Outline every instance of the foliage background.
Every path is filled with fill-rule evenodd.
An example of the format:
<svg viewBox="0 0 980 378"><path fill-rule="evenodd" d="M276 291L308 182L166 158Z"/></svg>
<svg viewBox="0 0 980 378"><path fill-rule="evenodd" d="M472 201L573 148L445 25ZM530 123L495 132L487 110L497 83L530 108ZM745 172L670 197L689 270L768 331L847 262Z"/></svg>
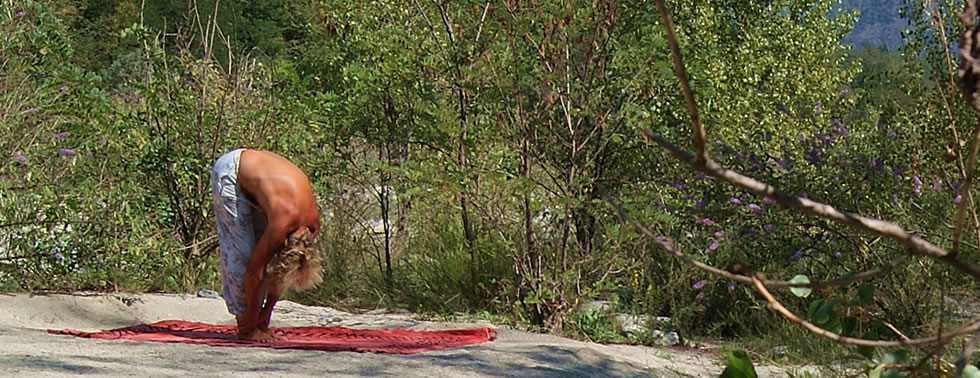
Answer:
<svg viewBox="0 0 980 378"><path fill-rule="evenodd" d="M798 331L774 323L747 288L708 277L658 253L598 199L597 184L607 187L637 219L715 267L746 262L774 277L830 278L880 265L903 253L897 245L818 220L806 219L685 169L638 136L637 128L650 128L685 146L687 117L658 13L644 1L348 1L344 0L182 1L3 0L0 18L0 282L6 290L188 291L219 287L208 175L212 160L236 147L271 149L293 160L311 176L323 216L326 282L311 292L290 294L297 301L347 307L395 306L433 314L480 313L527 326L593 338L598 318L572 315L579 305L596 299L611 300L624 312L669 316L691 337L755 337L777 341ZM946 248L952 235L951 216L964 163L958 153L975 117L957 94L950 38L958 33L957 2L908 1L861 14L863 22L893 22L884 12L900 12L908 25L898 49L849 45L858 13L826 0L712 0L696 2L669 1L699 106L706 119L713 153L729 167L845 210L896 221ZM854 333L883 338L898 337L880 329L887 323L912 335L928 333L939 321L950 320L949 298L972 297L973 284L924 259L874 282L874 300L841 303L839 320L861 318ZM787 304L805 314L814 301L861 297L857 285L801 299L786 295ZM977 255L976 222L969 222L964 254ZM801 355L827 345L796 346Z"/></svg>

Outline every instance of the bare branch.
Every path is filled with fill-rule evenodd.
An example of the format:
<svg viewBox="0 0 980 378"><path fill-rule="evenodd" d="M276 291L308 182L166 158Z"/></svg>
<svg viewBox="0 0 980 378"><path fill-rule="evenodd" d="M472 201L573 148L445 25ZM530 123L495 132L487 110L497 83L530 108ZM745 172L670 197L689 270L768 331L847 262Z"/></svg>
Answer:
<svg viewBox="0 0 980 378"><path fill-rule="evenodd" d="M914 339L906 339L894 341L875 340L847 337L821 328L800 318L787 309L769 293L762 281L764 278L757 274L751 276L752 283L756 290L769 302L769 308L791 321L800 325L813 333L841 343L860 346L877 347L896 347L943 343L962 335L975 332L980 329L980 318L976 318L952 332L938 336L932 336Z"/></svg>
<svg viewBox="0 0 980 378"><path fill-rule="evenodd" d="M690 87L685 67L677 39L675 34L674 27L671 17L667 10L663 0L655 0L659 12L663 21L669 43L671 47L675 69L682 87L690 116L693 130L692 136L692 140L696 154L696 159L700 162L708 161L708 154L705 147L706 133L700 120L693 92Z"/></svg>
<svg viewBox="0 0 980 378"><path fill-rule="evenodd" d="M958 73L960 80L960 88L965 100L975 109L980 111L980 98L977 97L977 93L980 88L980 55L980 29L975 22L978 15L977 5L973 2L969 1L964 1L964 10L959 16L965 27L960 45L960 68Z"/></svg>
<svg viewBox="0 0 980 378"><path fill-rule="evenodd" d="M488 11L491 5L489 1L487 1L484 7L474 40L474 44L478 44L481 35Z"/></svg>
<svg viewBox="0 0 980 378"><path fill-rule="evenodd" d="M449 17L448 10L445 3L436 1L434 0L433 3L435 3L439 9L445 28L451 44L455 44L455 39L453 33L452 27L452 23Z"/></svg>
<svg viewBox="0 0 980 378"><path fill-rule="evenodd" d="M960 204L957 216L951 252L955 254L959 254L965 208L969 207L973 217L975 227L980 230L980 219L977 214L975 201L968 189L962 192L965 196L966 201ZM943 46L950 88L956 88L955 70L953 63L942 15L937 11L933 14ZM956 108L957 102L952 98L947 98L941 85L937 85L936 88L943 101L944 108L949 118L953 138L952 149L959 146L959 138L956 123ZM958 167L968 183L970 183L974 167L973 163L967 167L960 152L956 156L958 163ZM980 124L977 129L975 129L970 149L970 162L975 162L975 156L977 149L977 141ZM980 243L980 233L977 233L978 241Z"/></svg>
<svg viewBox="0 0 980 378"><path fill-rule="evenodd" d="M969 157L967 161L964 182L960 189L962 197L968 200L960 200L958 211L956 218L952 249L951 253L956 256L959 251L959 246L962 235L962 231L967 207L968 204L972 202L972 198L970 190L976 163L978 148L980 148L980 122L975 127L971 142Z"/></svg>
<svg viewBox="0 0 980 378"><path fill-rule="evenodd" d="M897 224L852 213L840 211L829 205L785 193L768 184L740 174L723 167L711 159L699 163L693 155L677 147L646 129L641 129L644 135L666 149L677 158L712 176L757 195L770 197L783 206L828 219L867 232L892 239L901 243L911 252L937 259L980 281L980 267L957 256L907 231Z"/></svg>

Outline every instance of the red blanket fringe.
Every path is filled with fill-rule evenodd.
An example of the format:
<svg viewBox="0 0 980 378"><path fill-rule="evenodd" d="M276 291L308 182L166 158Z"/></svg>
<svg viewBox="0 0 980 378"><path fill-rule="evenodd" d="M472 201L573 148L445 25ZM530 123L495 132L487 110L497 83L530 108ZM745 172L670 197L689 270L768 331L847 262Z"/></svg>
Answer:
<svg viewBox="0 0 980 378"><path fill-rule="evenodd" d="M329 351L346 351L403 354L411 354L492 341L496 339L496 332L489 328L480 328L457 330L422 331L399 329L382 330L356 329L337 327L291 327L271 328L274 333L285 338L285 341L265 343L237 340L235 326L213 325L175 320L168 320L153 323L97 332L88 332L66 329L59 330L49 329L49 333L75 336L86 338L109 340L122 339L140 341L199 344L215 346L244 347L263 347L281 349L295 349Z"/></svg>

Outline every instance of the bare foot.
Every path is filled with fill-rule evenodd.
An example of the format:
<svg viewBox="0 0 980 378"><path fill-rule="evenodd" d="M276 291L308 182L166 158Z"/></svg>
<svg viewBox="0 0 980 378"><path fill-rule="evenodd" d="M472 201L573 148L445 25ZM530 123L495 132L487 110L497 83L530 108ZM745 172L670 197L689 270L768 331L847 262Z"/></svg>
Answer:
<svg viewBox="0 0 980 378"><path fill-rule="evenodd" d="M264 332L268 334L269 336L273 338L273 341L286 341L285 337L277 335L269 328L268 327L268 323L264 323L266 324L261 326L260 325L259 330Z"/></svg>
<svg viewBox="0 0 980 378"><path fill-rule="evenodd" d="M272 342L285 340L281 336L275 335L271 330L265 329L254 329L253 331L238 334L239 339L251 341L262 342Z"/></svg>

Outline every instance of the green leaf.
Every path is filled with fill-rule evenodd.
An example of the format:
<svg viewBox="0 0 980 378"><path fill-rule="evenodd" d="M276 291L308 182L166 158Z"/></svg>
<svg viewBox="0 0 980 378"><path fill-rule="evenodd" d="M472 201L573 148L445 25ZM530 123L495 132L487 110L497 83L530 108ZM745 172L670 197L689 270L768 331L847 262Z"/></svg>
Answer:
<svg viewBox="0 0 980 378"><path fill-rule="evenodd" d="M728 352L728 359L725 369L720 376L720 378L757 378L757 375L751 360L748 355L744 350L733 350Z"/></svg>
<svg viewBox="0 0 980 378"><path fill-rule="evenodd" d="M802 298L808 297L811 293L813 289L807 288L790 288L791 292L795 295ZM794 284L806 284L810 283L808 277L804 275L797 275L787 282Z"/></svg>
<svg viewBox="0 0 980 378"><path fill-rule="evenodd" d="M836 298L820 306L812 320L815 324L820 325L826 325L831 319L834 314L834 308L841 300Z"/></svg>
<svg viewBox="0 0 980 378"><path fill-rule="evenodd" d="M812 320L823 303L824 302L820 299L816 299L812 301L811 301L809 305L808 312L808 318Z"/></svg>
<svg viewBox="0 0 980 378"><path fill-rule="evenodd" d="M873 297L875 290L875 286L870 284L866 283L858 286L858 291L861 303L864 305L868 305L872 303Z"/></svg>
<svg viewBox="0 0 980 378"><path fill-rule="evenodd" d="M874 347L860 346L856 349L858 353L869 360L872 360L874 356ZM877 332L873 329L865 332L862 336L862 338L870 340L877 340L879 336Z"/></svg>
<svg viewBox="0 0 980 378"><path fill-rule="evenodd" d="M980 378L980 369L973 365L967 365L963 370L960 376L964 378Z"/></svg>
<svg viewBox="0 0 980 378"><path fill-rule="evenodd" d="M848 316L843 319L842 324L842 336L851 336L857 327L858 323L858 319L852 316Z"/></svg>
<svg viewBox="0 0 980 378"><path fill-rule="evenodd" d="M887 353L882 357L881 362L882 364L897 365L909 365L909 360L907 350L896 350ZM886 369L881 376L883 378L899 378L907 376L907 372L894 369Z"/></svg>
<svg viewBox="0 0 980 378"><path fill-rule="evenodd" d="M885 364L908 364L909 360L907 351L901 349L899 350L891 351L885 354L882 359L881 362Z"/></svg>
<svg viewBox="0 0 980 378"><path fill-rule="evenodd" d="M884 370L884 365L879 365L876 367L868 373L868 377L871 378L881 378L882 374Z"/></svg>

